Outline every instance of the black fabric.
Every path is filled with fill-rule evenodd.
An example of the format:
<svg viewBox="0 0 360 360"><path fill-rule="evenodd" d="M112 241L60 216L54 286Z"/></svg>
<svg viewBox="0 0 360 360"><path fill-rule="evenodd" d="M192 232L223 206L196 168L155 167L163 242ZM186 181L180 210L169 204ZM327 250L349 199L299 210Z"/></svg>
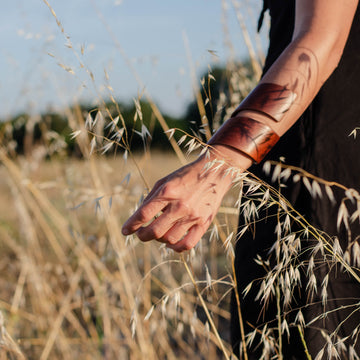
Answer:
<svg viewBox="0 0 360 360"><path fill-rule="evenodd" d="M340 183L348 187L360 190L360 138L355 139L349 135L353 129L360 126L360 5L357 10L348 40L338 67L326 82L312 103L295 125L284 135L264 160L278 160L284 158L286 164L297 166L323 179ZM360 301L360 285L352 277L345 273L338 267L330 268L323 262L316 266L315 271L319 289L326 274L329 274L328 303L325 312L342 306L342 310L332 312L325 318L314 323L305 333L305 340L313 360L319 351L326 343L320 329L329 335L355 308L345 306ZM338 236L343 249L360 235L359 219L351 225L351 240L344 229L337 231L337 218L339 206L344 195L344 190L335 190L336 204L332 203L327 197L313 199L301 181L295 183L291 178L281 192L312 225L332 236ZM259 214L259 220L254 231L248 231L236 245L236 271L239 295L252 280L263 278L267 274L254 260L259 253L265 259L269 250L276 240L275 229L277 222L276 213L269 209ZM293 33L295 9L295 0L266 0L266 6L270 10L271 21L269 49L264 68L265 73L290 42ZM254 286L246 297L241 297L241 308L246 331L252 331L254 326L261 329L264 323L274 324L276 320L276 303L270 303L265 313L261 313L262 305L254 299L260 288ZM305 351L296 328L291 330L290 341L284 336L284 359L306 359ZM234 351L238 354L240 339L240 333L236 302L233 296L231 329ZM312 299L311 306L304 307L305 320L309 321L324 311L320 292ZM338 335L341 337L350 336L352 331L360 324L360 310L348 318L341 327ZM303 306L309 301L305 285L307 281L304 276L303 285L294 296L293 309ZM261 164L249 170L270 184L272 178L265 176ZM248 353L250 359L260 359L262 348L253 344ZM360 346L359 341L355 344L355 349L360 357ZM349 358L349 353L345 351L340 358L345 359ZM244 219L240 217L239 227L244 223ZM308 239L304 247L312 245ZM289 319L297 314L290 312Z"/></svg>
<svg viewBox="0 0 360 360"><path fill-rule="evenodd" d="M267 0L263 0L263 7L259 17L258 24L258 29L257 27L258 32L260 31L262 26L265 13L268 8Z"/></svg>

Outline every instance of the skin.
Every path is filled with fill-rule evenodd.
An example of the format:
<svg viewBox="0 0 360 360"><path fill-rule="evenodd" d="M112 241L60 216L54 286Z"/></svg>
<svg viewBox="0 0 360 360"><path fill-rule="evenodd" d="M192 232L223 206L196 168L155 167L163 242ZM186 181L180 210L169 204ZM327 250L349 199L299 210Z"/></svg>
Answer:
<svg viewBox="0 0 360 360"><path fill-rule="evenodd" d="M231 165L245 171L253 163L246 155L230 147L217 145L210 150L210 159L203 155L196 160L158 181L141 206L124 224L122 230L124 236L134 233L143 241L156 240L165 244L170 248L178 252L188 250L196 245L208 228L216 214L224 196L231 186L231 175L225 175L226 169ZM297 120L311 102L326 80L336 68L341 58L359 0L296 0L295 27L292 41L262 79L261 82L283 85L295 92L297 97L295 102L279 123L264 115L250 111L242 111L238 115L247 116L267 124L281 137ZM225 164L217 171L204 171L204 166L213 159L225 160Z"/></svg>

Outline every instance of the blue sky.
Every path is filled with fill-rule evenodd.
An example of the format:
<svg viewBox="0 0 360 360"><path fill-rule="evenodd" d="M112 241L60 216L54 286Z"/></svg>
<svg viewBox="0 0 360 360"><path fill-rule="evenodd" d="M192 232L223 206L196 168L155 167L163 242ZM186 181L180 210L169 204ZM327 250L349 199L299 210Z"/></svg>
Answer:
<svg viewBox="0 0 360 360"><path fill-rule="evenodd" d="M22 111L36 113L50 107L61 109L64 105L83 100L96 101L100 96L107 98L107 84L112 87L114 97L125 102L142 93L144 86L163 112L178 116L193 97L189 64L184 38L184 33L188 41L194 67L198 77L207 70L208 64L225 63L229 56L229 48L225 45L222 16L226 14L231 40L238 58L246 58L247 51L231 0L53 0L48 0L65 31L64 35L43 0L13 0L2 3L2 20L0 24L1 53L0 60L1 75L0 84L0 117L4 119ZM262 1L238 0L242 7L242 12L251 35L255 39L256 20ZM141 81L135 79L128 64L136 71ZM266 46L266 37L263 30L262 42L264 51ZM217 56L213 56L208 50L215 51ZM90 70L94 77L94 83L89 75ZM88 71L81 67L82 62ZM110 79L106 80L105 71Z"/></svg>

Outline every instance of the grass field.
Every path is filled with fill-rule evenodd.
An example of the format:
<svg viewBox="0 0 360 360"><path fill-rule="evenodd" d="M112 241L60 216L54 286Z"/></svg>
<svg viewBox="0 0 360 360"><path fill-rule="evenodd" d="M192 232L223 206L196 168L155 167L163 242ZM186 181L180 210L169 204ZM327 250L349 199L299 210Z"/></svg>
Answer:
<svg viewBox="0 0 360 360"><path fill-rule="evenodd" d="M216 227L212 227L196 249L182 255L175 254L156 243L142 243L134 236L121 236L121 226L154 182L186 160L175 139L169 140L175 152L164 154L147 152L134 156L125 138L121 112L110 119L118 136L114 139L127 149L128 159L124 161L123 151L116 157L101 155L102 149L94 149L93 144L107 144L100 129L86 123L88 118L75 107L74 111L65 108L65 114L83 158L79 160L51 155L45 144L29 149L24 157L13 157L5 146L0 149L0 247L2 254L0 264L0 359L177 359L230 358L229 333L229 295L233 285L232 241L238 212L233 206L237 198L236 191L230 193L221 210ZM69 51L79 60L81 68L91 75L91 70L86 68L51 5L44 1L59 29L59 34L64 35ZM163 130L167 131L167 123L147 92L142 95L151 105L152 118L160 123ZM134 121L142 122L141 110L138 106ZM251 81L247 81L239 86L248 88ZM108 117L108 110L100 106L101 110ZM104 105L104 99L99 98L96 103ZM110 90L110 98L117 97ZM26 135L31 144L31 135Z"/></svg>
<svg viewBox="0 0 360 360"><path fill-rule="evenodd" d="M211 330L197 291L202 295L226 344L228 340L229 294L231 287L231 262L225 255L221 242L214 237L209 245L201 245L184 259L153 243L142 244L135 238L124 238L120 233L121 225L146 189L142 177L151 185L158 176L164 175L179 165L178 159L170 154L148 154L136 157L141 176L130 160L126 161L121 157L113 159L94 157L90 160L62 160L40 161L22 158L13 161L3 156L1 170L1 250L0 307L3 318L2 343L9 357L22 358L15 344L20 346L25 357L31 359L61 359L68 358L95 359L106 358L110 359L137 358L184 358L190 356L201 359L205 354L219 352L219 343ZM222 212L232 212L223 230L228 234L232 224L236 225L236 212L224 207ZM194 289L189 273L197 280L199 289ZM183 260L192 268L187 273ZM229 194L228 203L232 202L235 195Z"/></svg>
<svg viewBox="0 0 360 360"><path fill-rule="evenodd" d="M261 210L276 208L276 240L270 253L275 260L273 265L266 259L253 259L267 271L258 293L264 305L272 298L277 308L276 320L246 334L241 330L242 359L247 360L246 350L254 338L263 350L263 359L283 359L282 341L291 327L303 338L304 332L312 323L305 323L301 307L295 309L297 319L289 321L289 307L295 292L305 288L309 295L308 308L313 293L321 294L320 302L326 309L328 272L323 279L316 279L314 271L318 260L329 269L338 269L359 282L360 248L357 237L342 250L338 240L315 228L280 194L287 181L302 182L314 199L334 200L334 190L343 193L336 221L351 237L350 224L360 219L360 195L356 191L326 180L280 162L266 162L264 168L273 178L273 186L264 183L251 174L234 171L234 187L226 196L213 223L201 241L193 250L178 254L155 242L142 243L134 236L122 236L121 231L122 224L144 198L155 181L196 156L202 145L195 134L188 134L176 140L158 108L145 89L141 99L134 99L136 111L130 122L135 127L129 130L109 87L114 115L100 96L91 114L83 112L80 106L63 109L78 150L78 158L66 156L67 148L52 152L44 139L52 139L43 123L44 134L37 144L32 138L34 129L25 134L29 144L24 155L14 155L13 138L7 139L6 126L1 136L0 155L0 317L0 359L55 359L146 359L150 360L213 359L235 359L229 342L230 296L237 283L234 268L234 242L248 229L255 232ZM229 91L221 93L214 109L214 127L218 126L222 116L228 116L257 81L261 72L261 67L243 23L237 1L231 1L251 56L247 66L230 60L226 67ZM167 135L172 150L166 153L151 150L144 143L144 152L133 153L130 138L139 135L144 141L148 136L140 104L144 98L147 102L153 128L156 122ZM205 108L212 101L210 93L199 90L200 85L195 87L196 102L203 124L202 135L210 136ZM91 71L86 68L51 5L44 1L66 42L66 46L92 80ZM325 351L338 358L345 340L335 331L327 335L327 345L315 360L320 359ZM208 77L198 81L202 85L214 81L210 66ZM105 121L112 129L111 139L104 136ZM360 325L353 330L352 344L356 344ZM315 247L304 249L302 244L310 239ZM350 305L356 313L359 309L358 298ZM359 359L351 345L349 350L353 360ZM239 211L244 217L244 223L237 226ZM310 359L304 339L303 343L306 360ZM240 315L240 294L235 291ZM318 318L327 318L326 310ZM243 330L241 315L238 327ZM64 139L59 140L60 147L65 145ZM306 251L306 261L301 259Z"/></svg>
<svg viewBox="0 0 360 360"><path fill-rule="evenodd" d="M226 197L214 223L196 248L183 254L175 254L157 242L143 243L133 236L125 237L120 233L122 224L156 180L179 166L179 158L172 154L147 151L143 154L131 155L126 160L121 155L105 157L94 154L81 160L66 158L39 159L36 155L11 159L3 149L0 153L1 197L0 247L2 254L0 266L0 359L144 359L180 359L231 358L231 348L229 344L229 306L230 294L236 283L233 249L239 209L248 217L247 224L256 224L257 213L263 206L279 208L278 242L273 246L279 265L269 269L260 291L265 300L274 295L278 300L278 324L267 328L261 338L265 351L281 354L281 341L276 334L297 326L301 333L306 326L299 308L296 322L287 323L287 306L297 286L305 286L310 293L320 291L326 305L327 284L324 280L317 291L313 272L315 255L320 250L329 269L337 265L357 280L357 242L351 243L344 253L335 241L314 228L281 198L276 190L250 177L239 179L240 184L247 180L249 189L242 195L242 186L233 188ZM273 168L279 179L292 174L310 187L314 197L322 191L331 197L330 184L298 169L279 168L279 164ZM307 262L299 261L302 251L299 239L310 235L316 240L314 254ZM340 208L338 222L346 224L353 215ZM339 342L336 332L329 339L332 352L336 351ZM292 233L290 224L293 220L304 229L300 232ZM300 272L307 272L306 284L298 284ZM251 341L253 334L244 334L244 342ZM268 266L265 259L257 259L260 266ZM347 197L358 197L355 192L347 190Z"/></svg>

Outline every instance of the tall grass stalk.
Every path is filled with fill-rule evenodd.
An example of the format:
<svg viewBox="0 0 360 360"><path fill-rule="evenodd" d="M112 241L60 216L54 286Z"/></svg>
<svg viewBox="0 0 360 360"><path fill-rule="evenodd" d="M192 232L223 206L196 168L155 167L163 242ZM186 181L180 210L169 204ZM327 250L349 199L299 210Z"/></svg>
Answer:
<svg viewBox="0 0 360 360"><path fill-rule="evenodd" d="M337 267L359 281L360 249L356 239L343 251L336 240L311 225L280 193L284 180L302 181L313 197L325 196L332 200L334 187L344 192L344 199L339 209L338 224L347 227L360 217L360 195L354 190L316 177L300 169L279 163L265 163L266 170L272 173L277 187L262 182L252 174L229 168L234 180L233 186L211 227L197 247L186 254L178 255L156 243L142 243L134 236L123 237L120 230L123 222L138 206L162 170L164 175L206 149L205 143L192 134L186 134L177 141L174 136L176 129L170 129L159 109L145 88L143 95L151 106L153 116L167 134L174 153L160 156L144 145L145 153L133 153L130 142L137 133L127 131L122 113L116 103L114 91L109 91L118 114L111 113L96 88L100 106L89 114L84 114L79 106L64 109L83 160L55 158L44 145L42 159L32 156L35 150L29 145L28 156L15 158L5 145L0 146L1 178L7 179L0 187L8 208L0 222L1 250L4 255L0 261L0 358L29 359L72 359L77 357L87 359L203 359L209 356L230 359L235 358L229 343L229 294L233 291L238 309L241 338L241 358L247 360L254 338L263 350L262 359L283 359L283 340L290 328L296 329L300 335L306 357L311 359L303 332L313 323L305 323L300 308L294 322L289 322L289 304L295 291L305 285L310 293L321 292L326 303L327 283L325 278L317 290L314 280L315 253L321 254L329 269ZM258 296L265 307L275 293L277 312L276 325L266 324L247 333L241 311L241 300L252 287L250 283L244 293L238 293L234 254L235 240L240 241L245 230L256 229L260 211L275 206L277 210L277 240L272 249L276 262L274 267L269 266L268 259L253 259L266 270ZM260 76L261 67L245 26L238 1L231 1L250 55L254 76L250 79L243 66L232 61L228 63L230 104L225 112L229 114ZM47 0L43 0L54 18L69 47L94 85L92 73L73 46L54 10ZM144 88L140 78L99 9L99 17L140 87ZM212 95L208 93L204 102L193 74L194 90L207 138L211 135L205 114ZM326 351L341 354L342 341L337 330L327 335L327 349L322 349L318 358ZM308 261L300 261L303 251L300 239L315 239ZM117 137L107 139L101 126L97 126L94 119L112 124ZM135 122L143 123L139 98L134 100L136 107ZM118 147L119 153L114 159L107 155L108 144ZM219 109L214 109L214 128L220 125L219 111L223 104L219 99ZM360 308L356 301L348 307L353 310L345 322ZM236 226L239 213L246 219L243 228ZM306 284L299 284L299 272L306 274ZM207 171L214 171L219 164L213 162ZM358 358L355 349L350 348L353 359ZM355 211L347 208L349 202L355 205ZM354 344L359 332L358 328L354 330ZM225 16L228 2L222 1ZM194 69L189 52L189 68ZM315 321L329 314L326 310Z"/></svg>

